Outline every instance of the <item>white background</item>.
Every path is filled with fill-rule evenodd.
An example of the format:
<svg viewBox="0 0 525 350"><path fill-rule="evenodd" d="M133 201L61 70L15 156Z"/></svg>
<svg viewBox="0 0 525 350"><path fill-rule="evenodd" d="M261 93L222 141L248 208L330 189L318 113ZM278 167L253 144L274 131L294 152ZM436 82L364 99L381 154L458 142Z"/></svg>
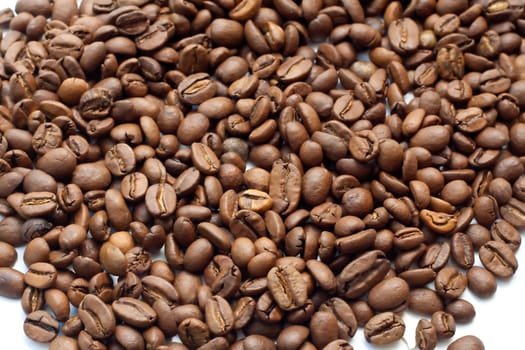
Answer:
<svg viewBox="0 0 525 350"><path fill-rule="evenodd" d="M452 340L456 339L461 336L471 334L476 335L482 339L487 350L512 349L522 349L524 331L521 315L525 310L525 273L523 268L518 268L517 272L510 280L498 280L498 290L493 297L486 299L478 299L467 290L462 297L475 304L477 315L472 323L466 324L458 324L456 334ZM25 316L18 300L5 299L0 297L0 349L32 350L37 349L48 349L47 345L38 344L28 339L23 332L22 327ZM365 341L361 329L350 342L356 350L372 349L397 350L413 349L415 345L414 332L419 316L405 312L403 317L407 325L405 337L407 343L399 342L391 346L375 347L371 346ZM18 249L19 258L15 268L25 272L26 268L22 261L23 249ZM16 0L0 0L0 8L9 7L14 8ZM525 255L523 247L516 253L520 264L525 265ZM450 340L441 342L437 349L445 350Z"/></svg>

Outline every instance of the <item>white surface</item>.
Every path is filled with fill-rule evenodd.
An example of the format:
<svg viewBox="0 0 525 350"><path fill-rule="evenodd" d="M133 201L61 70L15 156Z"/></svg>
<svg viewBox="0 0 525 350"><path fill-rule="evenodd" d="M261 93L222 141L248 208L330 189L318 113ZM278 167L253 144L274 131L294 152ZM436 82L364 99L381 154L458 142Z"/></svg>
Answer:
<svg viewBox="0 0 525 350"><path fill-rule="evenodd" d="M437 349L444 350L449 342L464 335L472 334L480 337L483 341L487 350L511 349L522 349L523 329L519 312L525 312L525 268L521 266L510 280L498 280L498 290L493 297L486 299L480 299L476 297L467 290L461 297L475 304L477 315L471 324L457 324L456 335L450 340L441 342ZM25 335L22 328L25 316L21 308L19 300L12 300L0 297L0 330L1 342L0 349L32 350L39 349L48 349L47 344L38 344L28 339ZM407 325L405 336L407 343L399 342L391 346L375 347L370 346L365 340L361 329L350 342L356 350L374 349L399 350L413 349L415 345L414 332L419 316L406 312L403 317ZM20 247L18 250L19 258L15 268L25 273L26 269L22 259L23 251ZM0 0L0 8L9 7L14 8L16 0ZM516 254L521 265L525 265L525 248L521 248Z"/></svg>

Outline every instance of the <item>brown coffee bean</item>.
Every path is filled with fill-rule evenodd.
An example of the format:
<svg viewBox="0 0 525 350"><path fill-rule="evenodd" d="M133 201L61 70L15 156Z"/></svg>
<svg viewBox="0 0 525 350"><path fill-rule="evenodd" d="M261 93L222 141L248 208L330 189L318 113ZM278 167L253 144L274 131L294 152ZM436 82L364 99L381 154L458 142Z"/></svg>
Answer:
<svg viewBox="0 0 525 350"><path fill-rule="evenodd" d="M20 204L20 208L21 214L27 217L31 217L44 216L49 214L56 209L57 205L57 200L55 194L50 192L46 192L31 192L24 195L22 199Z"/></svg>
<svg viewBox="0 0 525 350"><path fill-rule="evenodd" d="M268 287L273 297L281 309L286 310L292 310L303 306L307 298L306 284L299 272L294 267L286 266L281 268L277 267L272 268L268 273L267 277L268 283Z"/></svg>
<svg viewBox="0 0 525 350"><path fill-rule="evenodd" d="M429 349L433 349L436 347L438 339L437 334L436 328L429 320L421 319L418 323L416 329L416 344L420 349L424 350Z"/></svg>
<svg viewBox="0 0 525 350"><path fill-rule="evenodd" d="M155 184L149 187L145 195L145 203L148 210L153 216L160 217L166 217L170 215L175 211L176 207L176 202L177 198L176 193L174 189L170 184L166 183L162 183L158 184Z"/></svg>
<svg viewBox="0 0 525 350"><path fill-rule="evenodd" d="M25 287L24 280L24 274L10 267L0 267L0 278L3 282L0 288L0 295L4 297L11 298L17 298L17 299L21 297Z"/></svg>
<svg viewBox="0 0 525 350"><path fill-rule="evenodd" d="M473 305L469 302L463 299L456 299L447 304L445 311L451 314L457 322L469 322L475 317L476 313Z"/></svg>
<svg viewBox="0 0 525 350"><path fill-rule="evenodd" d="M433 211L425 209L420 212L420 217L423 223L434 232L442 234L447 234L453 231L456 227L457 222L457 218L453 215L448 214L440 212Z"/></svg>
<svg viewBox="0 0 525 350"><path fill-rule="evenodd" d="M104 339L109 337L115 332L116 322L113 312L110 306L104 303L101 299L96 296L87 294L79 305L78 314L87 332L95 339Z"/></svg>
<svg viewBox="0 0 525 350"><path fill-rule="evenodd" d="M210 336L208 328L206 324L200 320L195 318L187 318L180 323L178 327L178 333L180 338L185 345L192 348L196 348L203 345L208 342Z"/></svg>
<svg viewBox="0 0 525 350"><path fill-rule="evenodd" d="M45 343L52 341L58 334L59 330L59 322L53 318L50 314L45 311L40 310L31 313L27 316L24 322L24 332L28 337L34 341L38 342Z"/></svg>
<svg viewBox="0 0 525 350"><path fill-rule="evenodd" d="M504 243L497 241L489 241L482 245L479 250L479 256L482 263L489 271L499 277L508 277L514 274L518 264L515 256L512 250Z"/></svg>
<svg viewBox="0 0 525 350"><path fill-rule="evenodd" d="M459 349L472 350L484 350L485 348L484 344L483 343L480 339L475 336L471 335L467 335L457 339L448 345L447 350L455 350Z"/></svg>
<svg viewBox="0 0 525 350"><path fill-rule="evenodd" d="M418 288L410 291L410 294L408 300L408 305L409 309L420 314L431 315L435 312L443 309L444 307L443 302L436 292L431 289L427 288Z"/></svg>
<svg viewBox="0 0 525 350"><path fill-rule="evenodd" d="M155 311L149 305L142 301L133 298L123 297L114 301L111 306L116 316L128 324L136 327L143 328L150 326L155 322L157 315Z"/></svg>
<svg viewBox="0 0 525 350"><path fill-rule="evenodd" d="M320 287L324 290L330 292L335 290L337 286L335 276L334 274L327 265L319 261L311 259L306 262L306 266Z"/></svg>
<svg viewBox="0 0 525 350"><path fill-rule="evenodd" d="M451 338L455 334L456 326L455 321L453 316L443 311L437 311L432 314L431 322L436 329L437 336L442 339L445 338Z"/></svg>
<svg viewBox="0 0 525 350"><path fill-rule="evenodd" d="M452 257L457 264L462 267L467 269L471 268L474 263L474 247L471 238L466 234L458 232L452 236L451 241L450 248Z"/></svg>
<svg viewBox="0 0 525 350"><path fill-rule="evenodd" d="M206 316L207 314L206 321L209 329L211 333L218 335L224 335L233 329L234 319L233 312L229 303L223 298L219 296L214 296L206 302L205 310Z"/></svg>
<svg viewBox="0 0 525 350"><path fill-rule="evenodd" d="M340 274L336 276L337 284L337 291L349 298L360 296L370 289L380 281L381 281L388 271L388 262L381 251L374 250L365 253L359 256L344 267Z"/></svg>
<svg viewBox="0 0 525 350"><path fill-rule="evenodd" d="M337 320L334 314L330 312L326 311L318 311L312 315L310 322L310 332L312 340L316 347L322 348L330 342L337 339L338 335Z"/></svg>
<svg viewBox="0 0 525 350"><path fill-rule="evenodd" d="M199 104L210 98L214 96L217 88L214 82L210 80L208 74L204 73L196 73L187 77L181 81L178 87L179 93L181 100L187 103L192 104Z"/></svg>
<svg viewBox="0 0 525 350"><path fill-rule="evenodd" d="M435 288L437 293L444 298L454 299L460 296L463 292L467 286L467 279L465 275L456 268L452 266L447 266L442 269L438 271L435 280Z"/></svg>
<svg viewBox="0 0 525 350"><path fill-rule="evenodd" d="M76 339L71 337L59 335L50 343L49 348L52 350L57 350L70 349L75 350L79 349L78 343Z"/></svg>
<svg viewBox="0 0 525 350"><path fill-rule="evenodd" d="M474 266L467 271L468 287L472 292L481 297L487 297L492 295L496 292L497 286L496 279L492 273L485 269L478 266Z"/></svg>
<svg viewBox="0 0 525 350"><path fill-rule="evenodd" d="M419 30L416 23L412 19L408 18L403 18L395 21L390 24L388 28L388 38L393 50L401 54L405 54L410 53L416 50L419 44Z"/></svg>
<svg viewBox="0 0 525 350"><path fill-rule="evenodd" d="M409 295L409 286L403 279L396 277L393 278L385 279L373 287L368 294L368 301L371 307L376 310L381 311L394 309L406 301Z"/></svg>
<svg viewBox="0 0 525 350"><path fill-rule="evenodd" d="M52 265L48 263L42 262L38 262L29 266L29 270L24 277L24 282L29 285L36 288L42 289L46 289L52 286L56 280L57 274L56 268Z"/></svg>
<svg viewBox="0 0 525 350"><path fill-rule="evenodd" d="M2 241L0 241L0 267L12 267L16 261L18 256L17 252L14 247L10 244Z"/></svg>
<svg viewBox="0 0 525 350"><path fill-rule="evenodd" d="M193 143L191 146L191 150L192 160L194 165L198 170L207 175L213 175L219 171L220 164L219 160L215 154L207 145L200 143Z"/></svg>
<svg viewBox="0 0 525 350"><path fill-rule="evenodd" d="M379 345L389 344L403 337L405 330L405 325L402 319L397 314L390 312L386 312L375 315L366 323L364 331L366 340L372 344Z"/></svg>
<svg viewBox="0 0 525 350"><path fill-rule="evenodd" d="M239 194L238 203L240 209L245 209L252 210L256 212L261 213L271 209L273 203L271 197L267 193L257 190L249 189Z"/></svg>
<svg viewBox="0 0 525 350"><path fill-rule="evenodd" d="M270 177L269 193L273 203L273 210L283 215L287 215L295 210L299 204L302 179L300 171L294 164L285 162L278 160L273 165Z"/></svg>

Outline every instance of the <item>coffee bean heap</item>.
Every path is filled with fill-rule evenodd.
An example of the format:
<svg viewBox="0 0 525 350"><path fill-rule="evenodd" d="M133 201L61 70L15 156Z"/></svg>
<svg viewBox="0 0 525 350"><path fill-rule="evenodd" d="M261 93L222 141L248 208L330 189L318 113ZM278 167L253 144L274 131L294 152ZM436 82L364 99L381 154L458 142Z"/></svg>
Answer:
<svg viewBox="0 0 525 350"><path fill-rule="evenodd" d="M0 240L0 296L20 299L27 317L22 329L32 341L51 342L50 349L267 350L353 349L348 340L363 326L366 340L379 346L405 337L404 309L421 314L415 336L418 349L434 349L439 340L454 337L456 323L471 321L476 311L462 296L466 288L483 298L495 294L498 279L511 277L519 266L514 253L521 244L519 229L525 227L525 2L520 0L369 0L82 0L77 7L76 0L19 0L14 10L0 11L0 22L5 30L0 46ZM448 350L484 350L478 337L467 336L450 343ZM17 256L14 246L24 246L25 274L12 268ZM473 266L477 253L482 266ZM171 342L176 334L183 343ZM359 59L365 51L370 61Z"/></svg>

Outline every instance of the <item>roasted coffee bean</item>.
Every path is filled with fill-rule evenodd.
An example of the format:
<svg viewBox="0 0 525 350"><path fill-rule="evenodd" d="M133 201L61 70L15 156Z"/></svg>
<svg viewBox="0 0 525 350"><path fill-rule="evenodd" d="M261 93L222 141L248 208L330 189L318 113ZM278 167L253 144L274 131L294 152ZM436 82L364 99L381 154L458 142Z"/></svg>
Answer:
<svg viewBox="0 0 525 350"><path fill-rule="evenodd" d="M322 348L333 340L337 339L338 335L337 320L334 314L330 312L324 311L319 311L312 315L310 322L310 332L312 341L317 348Z"/></svg>
<svg viewBox="0 0 525 350"><path fill-rule="evenodd" d="M179 91L179 95L182 101L191 104L198 104L214 96L217 88L215 83L211 80L209 78L208 74L204 73L196 73L189 76L181 81L178 87Z"/></svg>
<svg viewBox="0 0 525 350"><path fill-rule="evenodd" d="M225 299L219 296L214 296L206 302L205 310L206 316L207 314L206 321L209 329L211 333L218 335L224 335L233 329L234 321L234 315L230 305Z"/></svg>
<svg viewBox="0 0 525 350"><path fill-rule="evenodd" d="M2 283L0 287L0 295L4 297L11 298L21 298L25 287L24 282L24 274L10 267L0 267L0 280L2 280Z"/></svg>
<svg viewBox="0 0 525 350"><path fill-rule="evenodd" d="M145 195L145 203L148 210L153 216L160 217L166 217L170 215L175 211L177 198L176 193L174 189L170 184L166 183L162 183L158 184L155 184L149 187Z"/></svg>
<svg viewBox="0 0 525 350"><path fill-rule="evenodd" d="M75 350L79 349L78 343L76 339L72 337L65 336L59 335L50 343L49 347L51 350L55 350L70 349Z"/></svg>
<svg viewBox="0 0 525 350"><path fill-rule="evenodd" d="M24 195L20 203L20 213L26 217L33 217L44 216L49 214L55 210L57 206L57 202L56 195L50 192L46 192L31 192Z"/></svg>
<svg viewBox="0 0 525 350"><path fill-rule="evenodd" d="M128 297L122 297L112 303L112 308L115 316L132 326L140 328L145 328L152 325L157 320L157 315L154 309L146 303L140 300Z"/></svg>
<svg viewBox="0 0 525 350"><path fill-rule="evenodd" d="M389 265L387 260L382 252L377 250L364 253L346 265L339 275L336 276L338 292L349 298L354 298L360 296L370 289L380 281L381 281L388 271Z"/></svg>
<svg viewBox="0 0 525 350"><path fill-rule="evenodd" d="M178 327L178 333L180 338L185 345L192 348L196 348L203 345L208 342L210 337L208 328L206 324L200 320L195 318L187 318L180 323Z"/></svg>
<svg viewBox="0 0 525 350"><path fill-rule="evenodd" d="M104 339L109 337L115 332L116 322L111 306L107 305L98 297L94 295L87 294L79 305L78 313L87 333L96 339Z"/></svg>
<svg viewBox="0 0 525 350"><path fill-rule="evenodd" d="M403 337L405 330L405 325L402 319L397 314L390 312L383 312L385 313L380 313L371 318L365 325L364 332L366 340L371 343L377 345L382 345L389 344Z"/></svg>
<svg viewBox="0 0 525 350"><path fill-rule="evenodd" d="M461 272L456 268L452 266L447 266L440 270L439 270L435 278L435 288L437 293L444 298L454 299L460 296L463 292L467 286L467 277Z"/></svg>
<svg viewBox="0 0 525 350"><path fill-rule="evenodd" d="M287 215L294 211L298 207L301 194L302 177L300 171L294 164L284 162L280 160L273 163L270 178L269 193L273 203L273 210L283 215Z"/></svg>
<svg viewBox="0 0 525 350"><path fill-rule="evenodd" d="M401 54L405 54L410 53L416 50L419 44L419 30L417 26L416 22L409 18L401 18L391 23L388 27L388 38L393 50Z"/></svg>
<svg viewBox="0 0 525 350"><path fill-rule="evenodd" d="M416 344L419 348L423 350L430 349L434 349L436 346L438 341L437 332L435 327L429 320L421 319L418 323L416 329Z"/></svg>
<svg viewBox="0 0 525 350"><path fill-rule="evenodd" d="M432 314L431 321L435 328L438 338L451 338L455 334L456 326L455 321L453 316L443 311L437 311Z"/></svg>
<svg viewBox="0 0 525 350"><path fill-rule="evenodd" d="M340 298L335 297L329 299L319 306L319 311L328 311L332 313L336 316L338 329L338 337L344 339L354 336L357 330L358 322L353 310L350 305Z"/></svg>
<svg viewBox="0 0 525 350"><path fill-rule="evenodd" d="M239 194L238 203L240 209L245 209L252 210L259 213L264 212L272 208L272 198L266 193L258 190L250 189L243 192Z"/></svg>
<svg viewBox="0 0 525 350"><path fill-rule="evenodd" d="M0 267L9 267L13 266L16 261L18 256L17 252L13 246L8 243L0 241Z"/></svg>
<svg viewBox="0 0 525 350"><path fill-rule="evenodd" d="M460 349L471 350L484 350L485 348L484 344L483 343L480 339L475 336L471 335L467 335L457 339L448 345L447 350L456 350Z"/></svg>
<svg viewBox="0 0 525 350"><path fill-rule="evenodd" d="M456 299L447 304L445 311L453 316L456 322L469 322L475 317L476 313L473 305L469 302L463 299Z"/></svg>
<svg viewBox="0 0 525 350"><path fill-rule="evenodd" d="M37 262L29 266L28 272L24 275L24 282L29 285L36 288L42 289L46 289L50 287L55 283L57 276L57 272L56 268L52 265L48 263L41 262Z"/></svg>
<svg viewBox="0 0 525 350"><path fill-rule="evenodd" d="M420 314L431 315L436 311L443 310L444 307L443 302L436 292L434 290L427 288L418 288L410 291L410 294L408 298L408 305L409 309Z"/></svg>
<svg viewBox="0 0 525 350"><path fill-rule="evenodd" d="M482 245L479 250L479 256L482 263L489 271L500 277L508 277L512 276L517 268L518 264L514 253L509 246L504 243L497 241L489 241Z"/></svg>
<svg viewBox="0 0 525 350"><path fill-rule="evenodd" d="M407 300L409 293L409 287L405 280L397 277L389 278L382 281L373 287L368 294L368 302L372 308L379 311L390 310L394 309L399 306Z"/></svg>
<svg viewBox="0 0 525 350"><path fill-rule="evenodd" d="M25 319L23 328L25 333L28 337L34 341L38 342L45 343L52 341L58 334L59 330L59 322L55 319L46 311L39 310L29 314Z"/></svg>
<svg viewBox="0 0 525 350"><path fill-rule="evenodd" d="M192 160L194 165L198 170L207 175L211 175L217 173L219 169L220 165L219 160L215 154L207 145L200 143L193 143L191 147Z"/></svg>
<svg viewBox="0 0 525 350"><path fill-rule="evenodd" d="M492 295L496 292L497 286L496 278L494 276L491 272L481 267L477 266L474 266L467 271L468 287L472 292L481 297L488 297Z"/></svg>
<svg viewBox="0 0 525 350"><path fill-rule="evenodd" d="M275 267L270 270L267 275L268 287L273 297L281 309L286 310L292 310L303 306L306 301L307 297L306 283L300 273L293 266L285 266L283 267Z"/></svg>
<svg viewBox="0 0 525 350"><path fill-rule="evenodd" d="M471 238L466 234L458 232L452 236L451 240L450 249L452 257L457 264L462 267L467 269L471 268L474 263L474 247Z"/></svg>

